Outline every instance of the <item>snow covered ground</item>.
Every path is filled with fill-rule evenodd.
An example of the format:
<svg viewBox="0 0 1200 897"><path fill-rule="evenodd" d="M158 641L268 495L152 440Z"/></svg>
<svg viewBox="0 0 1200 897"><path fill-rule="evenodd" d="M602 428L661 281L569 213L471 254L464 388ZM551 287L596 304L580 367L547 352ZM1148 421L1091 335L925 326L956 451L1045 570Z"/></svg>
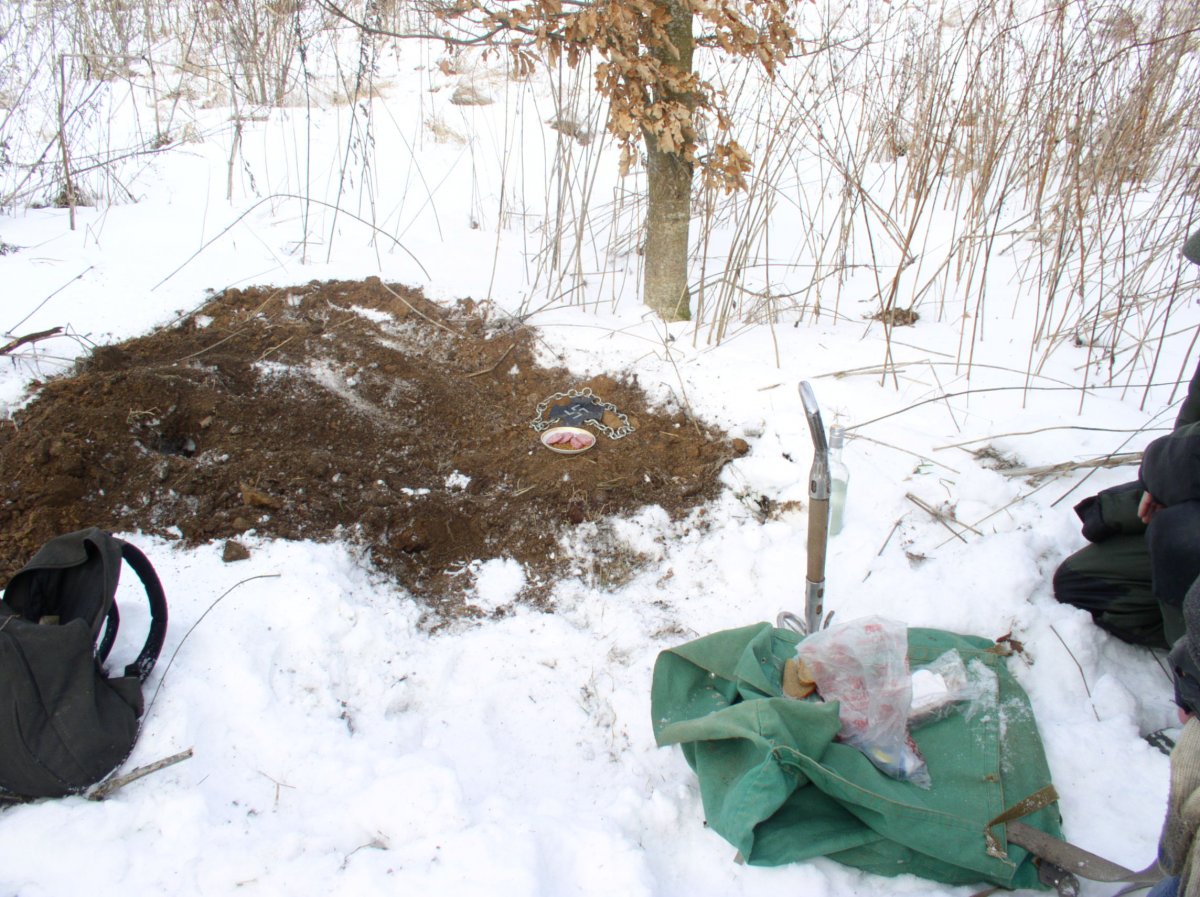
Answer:
<svg viewBox="0 0 1200 897"><path fill-rule="evenodd" d="M995 638L1010 633L1026 650L1010 662L1035 706L1070 840L1135 869L1152 859L1166 796L1167 759L1141 738L1175 719L1161 656L1120 644L1050 595L1056 563L1083 544L1071 505L1100 488L1133 478L1134 469L1079 471L1033 483L989 468L971 452L987 445L1029 467L1139 449L1172 422L1177 373L1191 374L1188 334L1197 321L1195 302L1180 312L1143 406L1144 369L1113 387L1078 391L1087 350L1061 347L1026 385L1032 315L1000 261L990 282L985 335L969 369L957 365L959 310L892 332L895 373L882 376L884 332L845 306L838 324L827 318L746 327L714 347L684 324L662 325L637 304L632 278L600 310L554 305L532 316L548 346L578 372L633 370L653 397L678 400L752 446L723 472L728 491L700 517L674 524L653 507L619 523L620 536L651 561L633 580L609 591L592 572L556 584L550 614L518 608L506 618L423 631L420 607L337 545L254 542L249 562L223 564L219 546L190 549L129 533L159 569L171 606L171 630L147 694L154 696L130 767L191 748L194 758L125 787L103 803L70 797L0 812L0 893L25 896L77 894L400 894L695 897L973 893L909 877L882 880L823 860L777 869L746 868L704 823L695 779L676 749L656 749L650 729L649 678L657 652L697 636L802 610L806 519L803 509L762 519L758 500L806 501L811 446L796 383L811 380L827 420L851 427L845 458L851 472L845 530L829 543L826 602L842 621L873 614ZM87 342L117 341L169 321L224 286L375 275L424 287L433 298L483 297L514 313L530 301L527 232L494 212L522 164L526 206L545 163L544 110L528 109L518 153L495 108L452 106L420 76L398 77L376 105L370 200L403 251L350 218L292 196L335 200L351 112L344 108L276 110L245 126L228 199L233 128L221 110L196 110L201 136L137 163L126 183L137 202L80 210L74 231L65 209L20 210L0 217L0 241L20 249L0 257L0 328L13 336L61 325L72 334L23 351L0 369L0 399L16 406L29 379L59 373ZM504 562L483 565L478 602L490 608L506 603L521 580ZM122 586L124 661L140 624L136 584ZM435 142L426 125L430 105L470 140ZM912 501L954 509L957 536ZM1112 886L1085 884L1085 895L1109 894ZM132 110L116 106L113 128ZM596 169L615 184L615 165Z"/></svg>

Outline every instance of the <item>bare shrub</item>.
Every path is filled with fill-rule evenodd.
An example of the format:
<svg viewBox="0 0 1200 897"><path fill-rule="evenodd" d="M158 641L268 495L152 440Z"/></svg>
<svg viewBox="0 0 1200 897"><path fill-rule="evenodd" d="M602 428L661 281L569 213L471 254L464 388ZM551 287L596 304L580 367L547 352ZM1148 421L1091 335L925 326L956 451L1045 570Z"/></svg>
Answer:
<svg viewBox="0 0 1200 897"><path fill-rule="evenodd" d="M727 196L696 183L690 281L697 306L692 339L717 344L745 327L821 318L883 329L890 362L890 327L899 320L952 321L960 325L958 361L971 370L999 257L1016 259L1020 299L1034 308L1026 366L1034 373L1062 346L1085 350L1088 369L1112 379L1153 368L1160 343L1187 324L1177 246L1200 215L1200 6L1186 0L1055 0L1038 6L975 0L937 6L826 0L794 5L795 51L771 81L752 66L718 65L698 51L698 74L728 101L730 131L756 162L744 193ZM185 133L204 135L179 112L189 104L230 105L230 170L238 160L242 129L275 105L324 103L347 117L344 144L327 206L376 222L375 100L387 86L381 72L406 34L429 34L452 5L440 0L355 0L332 7L327 0L19 0L0 6L0 205L129 198L120 160L169 147ZM525 103L546 104L526 82L497 82L496 100L513 121L484 170L498 171L502 184L471 193L499 196L496 209L472 208L470 221L503 229L520 229L527 248L528 312L553 304L615 302L635 292L644 262L645 180L635 171L613 188L598 189L615 145L605 129L611 109L596 90L591 57L577 69L540 63L535 78L550 85L550 107L518 116ZM417 139L455 141L471 154L487 150L466 122L432 107L420 109ZM419 45L424 77L463 75L480 59L449 41ZM150 98L155 112L129 139L98 136L113 108ZM535 128L544 128L545 163L527 173L511 159ZM697 121L695 156L715 153L716 130ZM355 31L337 9L371 22L372 35ZM333 226L322 243L333 249Z"/></svg>
<svg viewBox="0 0 1200 897"><path fill-rule="evenodd" d="M249 105L282 106L292 98L301 76L301 50L320 32L330 26L330 19L318 3L307 0L191 0L189 7L200 37L193 51L207 63L213 63L226 81Z"/></svg>
<svg viewBox="0 0 1200 897"><path fill-rule="evenodd" d="M722 280L736 285L696 323L717 340L730 331L730 313L747 322L784 314L829 314L842 318L842 289L853 281L857 300L872 282L874 307L854 316L887 322L900 312L963 322L958 359L969 367L981 332L989 271L1002 251L1020 258L1023 301L1036 303L1037 323L1030 337L1028 368L1034 372L1060 344L1087 344L1112 375L1150 366L1177 302L1178 246L1196 219L1200 191L1200 6L1175 0L1139 4L1059 0L1037 11L977 0L937 13L922 5L801 5L798 32L804 52L780 70L786 95L740 107L736 124L747 146L772 147L755 172L773 202L739 204L738 234L756 234L757 243L728 257ZM768 251L775 218L786 222L787 232L804 234L799 245ZM702 203L697 206L711 228L723 218ZM706 260L709 234L703 232L696 244ZM795 142L777 139L779 134L800 134Z"/></svg>

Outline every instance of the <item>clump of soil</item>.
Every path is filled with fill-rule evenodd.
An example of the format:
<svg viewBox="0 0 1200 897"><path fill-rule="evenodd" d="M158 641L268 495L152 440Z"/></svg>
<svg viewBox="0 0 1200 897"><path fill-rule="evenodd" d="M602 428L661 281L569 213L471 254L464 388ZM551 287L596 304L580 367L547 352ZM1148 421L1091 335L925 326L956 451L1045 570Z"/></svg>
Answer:
<svg viewBox="0 0 1200 897"><path fill-rule="evenodd" d="M468 301L446 310L410 288L365 280L225 291L176 325L127 342L97 349L72 374L39 385L35 398L0 430L0 574L5 582L48 538L89 525L181 537L187 544L233 540L247 533L294 539L344 539L359 545L372 563L443 614L462 609L463 567L476 558L512 557L526 568L530 600L563 569L559 535L582 522L656 503L678 517L716 494L718 470L736 451L722 434L670 410L650 408L634 378L574 380L566 370L536 365L532 330L492 322ZM530 426L540 403L556 393L587 387L629 419L635 431L615 441L598 432L595 447L573 457L548 451ZM231 562L244 555L234 544L224 554ZM620 427L621 418L609 410L603 422Z"/></svg>

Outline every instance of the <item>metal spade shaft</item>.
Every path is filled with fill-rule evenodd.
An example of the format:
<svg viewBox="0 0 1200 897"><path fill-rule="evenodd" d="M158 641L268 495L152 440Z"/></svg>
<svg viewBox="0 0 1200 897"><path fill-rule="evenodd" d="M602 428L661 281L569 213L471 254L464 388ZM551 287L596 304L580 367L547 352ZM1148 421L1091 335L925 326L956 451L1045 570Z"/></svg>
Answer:
<svg viewBox="0 0 1200 897"><path fill-rule="evenodd" d="M824 611L823 607L829 516L830 478L828 443L817 400L809 383L803 380L798 386L814 447L814 456L809 478L809 500L805 602L805 633L812 634L819 630Z"/></svg>

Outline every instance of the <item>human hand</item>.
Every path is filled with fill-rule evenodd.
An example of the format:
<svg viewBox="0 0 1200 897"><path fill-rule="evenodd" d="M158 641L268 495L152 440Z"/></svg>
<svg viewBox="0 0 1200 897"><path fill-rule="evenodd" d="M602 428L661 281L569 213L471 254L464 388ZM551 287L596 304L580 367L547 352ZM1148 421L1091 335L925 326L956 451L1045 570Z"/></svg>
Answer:
<svg viewBox="0 0 1200 897"><path fill-rule="evenodd" d="M1160 503L1148 492L1144 492L1140 501L1138 509L1138 516L1144 523L1149 524L1154 515L1165 506Z"/></svg>

